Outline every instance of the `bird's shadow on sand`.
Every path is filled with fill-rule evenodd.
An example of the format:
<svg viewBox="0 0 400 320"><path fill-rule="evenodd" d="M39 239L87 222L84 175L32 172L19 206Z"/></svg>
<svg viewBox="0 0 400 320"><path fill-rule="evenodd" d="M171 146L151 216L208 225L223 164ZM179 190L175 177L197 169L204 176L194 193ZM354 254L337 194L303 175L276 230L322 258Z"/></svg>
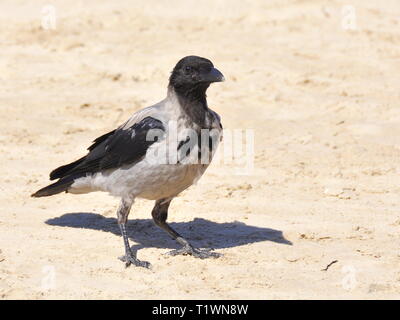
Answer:
<svg viewBox="0 0 400 320"><path fill-rule="evenodd" d="M216 249L229 248L257 242L270 241L282 244L292 245L292 243L284 238L281 231L273 229L248 225L239 221L219 223L200 218L196 218L189 222L173 222L169 224L173 228L196 247L210 247ZM136 251L142 248L150 247L155 248L168 248L175 249L180 247L167 233L156 226L152 219L135 219L128 222L127 229L128 237L137 244L132 246L132 250ZM48 225L64 227L81 228L105 231L120 236L120 232L116 218L105 217L99 214L93 213L67 213L59 217L47 220Z"/></svg>

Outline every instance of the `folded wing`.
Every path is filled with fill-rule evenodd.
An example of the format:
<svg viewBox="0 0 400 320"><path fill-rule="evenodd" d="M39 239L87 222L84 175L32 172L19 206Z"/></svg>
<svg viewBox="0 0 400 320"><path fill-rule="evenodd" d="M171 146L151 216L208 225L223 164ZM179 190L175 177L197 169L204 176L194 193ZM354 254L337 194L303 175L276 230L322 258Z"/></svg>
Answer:
<svg viewBox="0 0 400 320"><path fill-rule="evenodd" d="M161 121L149 116L129 127L123 127L108 133L97 138L92 145L88 148L89 152L86 156L72 163L58 168L51 172L50 179L57 179L72 175L77 176L91 174L101 171L120 167L125 165L134 163L142 159L146 153L148 148L156 141L152 139L148 140L148 132L151 130L165 130L164 126Z"/></svg>

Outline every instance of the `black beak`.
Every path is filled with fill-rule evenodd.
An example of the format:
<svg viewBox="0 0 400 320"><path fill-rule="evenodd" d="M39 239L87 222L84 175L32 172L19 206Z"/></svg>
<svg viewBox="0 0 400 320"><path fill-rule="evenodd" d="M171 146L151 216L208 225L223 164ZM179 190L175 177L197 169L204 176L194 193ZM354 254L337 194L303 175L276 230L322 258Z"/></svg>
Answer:
<svg viewBox="0 0 400 320"><path fill-rule="evenodd" d="M218 69L214 68L212 68L210 72L207 73L202 76L202 82L210 82L208 83L216 82L220 82L225 81L225 79L223 75Z"/></svg>

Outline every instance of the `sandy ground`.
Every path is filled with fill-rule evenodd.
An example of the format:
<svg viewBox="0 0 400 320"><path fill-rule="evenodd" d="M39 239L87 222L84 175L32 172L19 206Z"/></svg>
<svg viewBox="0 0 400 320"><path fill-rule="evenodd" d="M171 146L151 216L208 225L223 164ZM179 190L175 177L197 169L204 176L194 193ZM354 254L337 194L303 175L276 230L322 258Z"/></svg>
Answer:
<svg viewBox="0 0 400 320"><path fill-rule="evenodd" d="M1 174L0 197L0 299L96 299L193 299L202 298L221 299L400 298L400 178L400 90L400 4L398 0L377 1L242 1L136 1L52 1L57 14L56 30L41 28L43 1L2 0L0 7L0 102L1 118L0 141ZM153 263L153 269L126 268L117 258L124 252L115 217L118 200L100 192L79 196L64 194L48 198L34 199L28 195L47 184L50 170L83 155L93 139L120 124L135 111L163 99L170 70L181 57L190 54L208 57L225 75L227 82L211 86L208 94L209 103L222 117L225 130L254 129L254 169L246 174L223 162L213 164L199 182L172 202L169 222L198 246L211 246L224 255L221 259L199 260L189 256L169 257L163 254L177 246L168 236L154 226L151 217L152 202L138 199L130 215L129 234L133 248L138 250L138 258ZM347 22L349 2L355 10L355 24Z"/></svg>

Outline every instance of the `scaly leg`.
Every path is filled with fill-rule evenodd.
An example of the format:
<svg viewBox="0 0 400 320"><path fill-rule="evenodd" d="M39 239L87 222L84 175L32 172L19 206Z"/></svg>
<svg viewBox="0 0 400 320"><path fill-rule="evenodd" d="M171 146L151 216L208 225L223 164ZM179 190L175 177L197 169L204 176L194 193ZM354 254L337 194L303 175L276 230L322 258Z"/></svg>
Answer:
<svg viewBox="0 0 400 320"><path fill-rule="evenodd" d="M203 259L207 258L212 257L216 258L222 256L219 253L211 252L212 249L201 249L195 248L185 239L167 224L166 222L168 214L168 209L172 198L166 199L157 200L155 205L152 211L152 216L154 220L155 224L172 236L173 239L180 243L183 247L180 249L173 250L167 253L174 256L179 254L186 255L191 255L195 257Z"/></svg>
<svg viewBox="0 0 400 320"><path fill-rule="evenodd" d="M138 260L131 250L130 247L126 230L126 226L127 220L131 207L134 201L130 199L126 199L122 198L117 212L118 222L120 228L124 243L125 249L125 256L118 258L125 263L126 267L130 266L131 264L142 267L149 268L151 267L150 263L143 261Z"/></svg>

